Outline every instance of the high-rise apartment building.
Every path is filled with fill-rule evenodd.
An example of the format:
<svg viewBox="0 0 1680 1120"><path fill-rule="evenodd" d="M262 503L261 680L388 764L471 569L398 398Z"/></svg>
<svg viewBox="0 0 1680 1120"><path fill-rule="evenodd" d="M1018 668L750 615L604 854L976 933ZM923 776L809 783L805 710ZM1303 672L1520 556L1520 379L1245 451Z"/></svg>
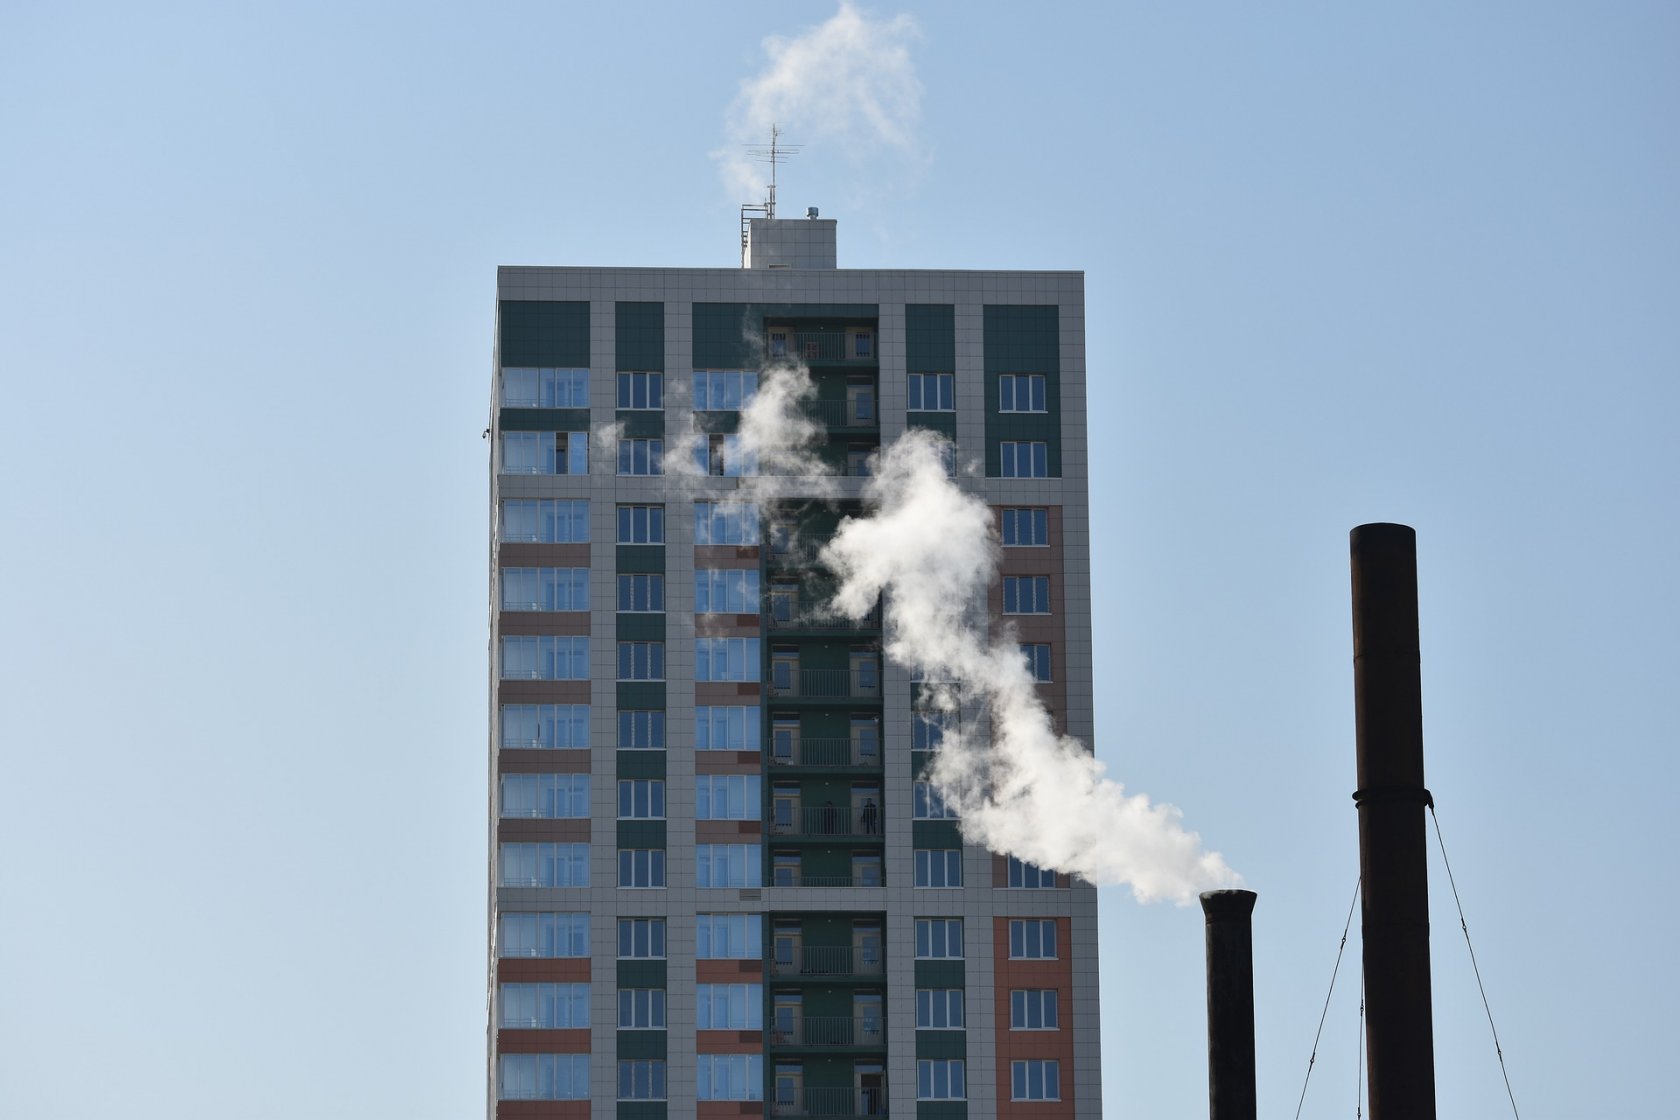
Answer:
<svg viewBox="0 0 1680 1120"><path fill-rule="evenodd" d="M920 775L954 718L983 735L987 713L918 714L912 675L884 658L880 612L855 621L822 609L831 583L816 548L861 502L872 453L912 427L937 430L955 441L955 476L995 509L1001 566L989 603L994 636L1010 626L1058 728L1089 743L1093 733L1082 273L837 269L834 221L754 219L742 269L504 267L499 271L492 422L489 1113L494 1117L1099 1117L1097 898L1090 886L963 842L961 824ZM756 467L739 443L740 410L770 368L792 360L807 368L817 395L801 407L822 428L818 451L839 498L807 502L797 481L774 503L741 502L739 488Z"/></svg>

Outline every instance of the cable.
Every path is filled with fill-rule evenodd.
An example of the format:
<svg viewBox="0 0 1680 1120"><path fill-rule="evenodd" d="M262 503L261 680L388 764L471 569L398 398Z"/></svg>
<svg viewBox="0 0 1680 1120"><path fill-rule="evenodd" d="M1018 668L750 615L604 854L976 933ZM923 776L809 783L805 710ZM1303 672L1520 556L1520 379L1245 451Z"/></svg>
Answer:
<svg viewBox="0 0 1680 1120"><path fill-rule="evenodd" d="M1318 1046L1343 953L1345 949L1354 909L1359 897L1360 881L1356 879L1356 885L1341 938L1331 979L1320 1021L1316 1032L1306 1075L1295 1115L1296 1120L1299 1119L1316 1057Z"/></svg>
<svg viewBox="0 0 1680 1120"><path fill-rule="evenodd" d="M1462 905L1444 845L1444 840L1434 805L1431 801L1429 810L1448 877L1474 973L1494 1042L1501 1072L1512 1108L1514 1117L1520 1118L1510 1083L1497 1033L1465 919Z"/></svg>

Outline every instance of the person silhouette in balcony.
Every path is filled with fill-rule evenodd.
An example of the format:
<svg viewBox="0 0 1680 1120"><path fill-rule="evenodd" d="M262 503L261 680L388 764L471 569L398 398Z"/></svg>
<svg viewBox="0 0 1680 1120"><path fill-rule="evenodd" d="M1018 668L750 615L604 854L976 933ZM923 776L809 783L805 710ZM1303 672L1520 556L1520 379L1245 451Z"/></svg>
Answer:
<svg viewBox="0 0 1680 1120"><path fill-rule="evenodd" d="M825 834L833 835L836 831L836 811L834 803L832 799L825 801L823 813L823 830Z"/></svg>
<svg viewBox="0 0 1680 1120"><path fill-rule="evenodd" d="M877 830L878 808L872 798L865 797L861 813L861 821L864 833L873 835Z"/></svg>

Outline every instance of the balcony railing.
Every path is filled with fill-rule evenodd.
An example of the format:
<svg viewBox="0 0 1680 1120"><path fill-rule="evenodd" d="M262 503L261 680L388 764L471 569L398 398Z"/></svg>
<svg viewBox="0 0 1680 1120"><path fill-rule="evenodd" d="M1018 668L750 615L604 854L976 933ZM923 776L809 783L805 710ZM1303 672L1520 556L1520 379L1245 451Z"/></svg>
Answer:
<svg viewBox="0 0 1680 1120"><path fill-rule="evenodd" d="M842 400L808 400L801 403L801 409L807 417L829 428L852 428L869 430L879 428L878 405L872 395L864 398L855 397Z"/></svg>
<svg viewBox="0 0 1680 1120"><path fill-rule="evenodd" d="M852 946L802 946L792 949L784 949L771 957L771 974L780 977L821 977L878 976L884 973L884 964L879 950L862 951Z"/></svg>
<svg viewBox="0 0 1680 1120"><path fill-rule="evenodd" d="M773 741L770 754L771 766L848 768L853 767L876 768L882 765L880 744L876 741L856 741L846 738L802 738L792 743Z"/></svg>
<svg viewBox="0 0 1680 1120"><path fill-rule="evenodd" d="M779 818L773 812L770 824L771 833L778 836L837 837L879 836L882 829L882 815L878 806L849 807L844 806L801 807L786 818Z"/></svg>
<svg viewBox="0 0 1680 1120"><path fill-rule="evenodd" d="M841 1088L776 1089L772 1094L771 1115L777 1117L810 1118L884 1117L888 1115L887 1096L884 1088Z"/></svg>
<svg viewBox="0 0 1680 1120"><path fill-rule="evenodd" d="M839 330L819 331L785 330L779 327L770 331L767 352L772 360L790 358L811 362L842 362L875 365L873 335L867 335L860 347L857 333Z"/></svg>
<svg viewBox="0 0 1680 1120"><path fill-rule="evenodd" d="M877 699L881 694L879 669L875 667L864 669L785 669L772 664L770 695L785 698L843 698Z"/></svg>
<svg viewBox="0 0 1680 1120"><path fill-rule="evenodd" d="M804 873L802 867L780 866L772 868L772 879L770 885L774 887L837 888L878 888L884 886L882 870L878 867L857 870L849 875L836 875L818 876Z"/></svg>
<svg viewBox="0 0 1680 1120"><path fill-rule="evenodd" d="M811 1048L882 1047L886 1045L885 1021L881 1014L864 1016L806 1016L788 1021L772 1022L769 1033L771 1045Z"/></svg>
<svg viewBox="0 0 1680 1120"><path fill-rule="evenodd" d="M771 629L781 632L818 631L860 631L881 629L881 616L878 609L856 620L841 614L821 609L817 604L785 603L772 600L769 624Z"/></svg>

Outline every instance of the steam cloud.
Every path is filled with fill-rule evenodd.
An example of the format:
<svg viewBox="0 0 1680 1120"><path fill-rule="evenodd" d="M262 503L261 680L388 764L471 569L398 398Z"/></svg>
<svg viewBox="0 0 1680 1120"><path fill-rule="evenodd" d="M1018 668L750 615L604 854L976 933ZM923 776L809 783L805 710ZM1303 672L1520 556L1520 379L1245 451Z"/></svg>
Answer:
<svg viewBox="0 0 1680 1120"><path fill-rule="evenodd" d="M745 81L726 118L727 145L714 152L727 186L741 199L756 199L763 188L764 170L744 152L746 144L767 144L772 124L779 123L802 142L827 142L824 146L860 162L887 152L902 164L913 161L921 92L907 44L918 35L914 21L906 14L883 20L871 18L845 0L836 13L825 22L792 39L773 35L763 41L768 63L764 71Z"/></svg>
<svg viewBox="0 0 1680 1120"><path fill-rule="evenodd" d="M821 557L840 579L831 609L861 619L885 595L886 655L926 681L953 683L924 686L922 702L934 710L969 706L988 715L989 736L971 727L948 727L928 777L958 815L965 839L1024 860L1106 885L1127 884L1141 902L1164 898L1187 904L1199 891L1237 885L1241 880L1218 853L1203 850L1199 836L1182 828L1179 809L1124 790L1078 740L1056 732L1011 630L992 637L984 598L997 573L999 555L992 512L979 497L963 492L945 472L950 443L935 433L912 430L878 453L865 494L874 512L845 520ZM813 391L807 372L797 365L771 365L744 410L734 452L765 473L743 477L737 499L764 505L786 497L831 498L838 488L812 450L823 432L800 408ZM672 473L694 472L690 450L676 447Z"/></svg>

